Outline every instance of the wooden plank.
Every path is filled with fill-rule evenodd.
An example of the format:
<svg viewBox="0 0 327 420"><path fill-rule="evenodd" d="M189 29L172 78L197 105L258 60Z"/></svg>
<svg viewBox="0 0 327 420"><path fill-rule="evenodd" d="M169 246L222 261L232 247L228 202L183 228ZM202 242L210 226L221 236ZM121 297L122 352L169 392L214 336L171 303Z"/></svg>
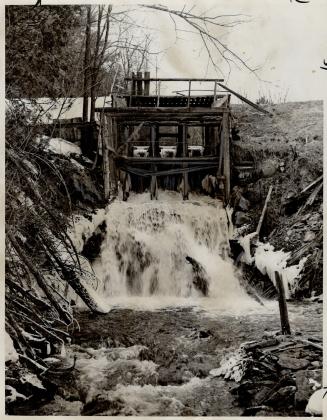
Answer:
<svg viewBox="0 0 327 420"><path fill-rule="evenodd" d="M190 115L190 114L213 115L217 115L222 114L226 110L221 110L218 108L210 108L194 107L189 109L181 107L162 107L158 108L154 107L110 107L107 106L95 108L97 112L103 112L111 114L124 114L122 115L139 113L152 115L153 114L178 113Z"/></svg>
<svg viewBox="0 0 327 420"><path fill-rule="evenodd" d="M208 78L210 79L196 78L148 78L144 78L140 79L143 81L145 80L149 80L150 82L155 81L153 82L166 81L164 82L171 81L181 81L190 82L188 81L197 82L222 82L225 80L223 79L216 79ZM125 77L124 81L129 81L133 79L130 77Z"/></svg>
<svg viewBox="0 0 327 420"><path fill-rule="evenodd" d="M273 186L270 186L265 202L264 207L259 220L256 231L257 235L259 235L265 215L265 214L267 210L268 203L270 199L273 188Z"/></svg>
<svg viewBox="0 0 327 420"><path fill-rule="evenodd" d="M132 82L131 90L131 94L132 96L136 95L136 76L134 72L133 71L132 76L130 79Z"/></svg>
<svg viewBox="0 0 327 420"><path fill-rule="evenodd" d="M117 155L116 159L128 162L129 163L141 163L148 164L152 163L159 164L173 164L171 165L185 163L192 164L211 163L211 164L217 162L217 156L193 157L176 157L172 158L150 157L129 157L121 155Z"/></svg>
<svg viewBox="0 0 327 420"><path fill-rule="evenodd" d="M144 71L144 96L149 96L150 94L150 72L146 71L145 73Z"/></svg>
<svg viewBox="0 0 327 420"><path fill-rule="evenodd" d="M219 99L214 101L212 105L213 108L218 108L224 106L226 106L228 103L228 95L224 95L223 97L219 98Z"/></svg>
<svg viewBox="0 0 327 420"><path fill-rule="evenodd" d="M151 200L156 199L158 198L157 193L158 188L157 187L157 177L152 175L151 177L150 190L150 196ZM151 143L152 153L152 157L156 157L156 128L155 126L151 126L151 134L150 132L151 140L150 138ZM155 164L151 164L151 168L152 172L156 172L157 168Z"/></svg>
<svg viewBox="0 0 327 420"><path fill-rule="evenodd" d="M189 173L185 172L183 174L183 200L188 200L189 196L189 189L188 174ZM187 137L187 126L185 125L183 125L183 157L187 157L188 150ZM187 167L187 163L184 163L183 166L185 168Z"/></svg>
<svg viewBox="0 0 327 420"><path fill-rule="evenodd" d="M142 77L142 72L137 72L137 90L136 94L140 96L144 95L143 94L143 81L144 79Z"/></svg>
<svg viewBox="0 0 327 420"><path fill-rule="evenodd" d="M226 180L225 183L225 196L226 202L228 202L230 197L230 181L231 177L230 168L230 146L229 123L229 112L224 112L222 127L223 143L224 143L223 148L223 176L224 174Z"/></svg>
<svg viewBox="0 0 327 420"><path fill-rule="evenodd" d="M264 113L268 115L272 115L272 114L256 104L246 98L224 85L220 83L218 83L219 85L220 86L228 91L237 97L241 100L259 111Z"/></svg>

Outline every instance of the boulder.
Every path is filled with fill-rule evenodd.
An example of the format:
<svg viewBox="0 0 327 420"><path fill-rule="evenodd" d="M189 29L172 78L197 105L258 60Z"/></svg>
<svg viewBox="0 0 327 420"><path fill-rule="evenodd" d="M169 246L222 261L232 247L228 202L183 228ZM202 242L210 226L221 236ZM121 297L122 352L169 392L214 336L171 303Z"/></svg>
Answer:
<svg viewBox="0 0 327 420"><path fill-rule="evenodd" d="M242 196L241 196L238 202L238 206L240 209L244 211L248 211L250 207L250 203L249 200L248 200Z"/></svg>
<svg viewBox="0 0 327 420"><path fill-rule="evenodd" d="M317 369L315 370L301 370L297 372L295 377L297 389L295 396L297 408L304 408L313 392L320 388L322 383L322 369Z"/></svg>
<svg viewBox="0 0 327 420"><path fill-rule="evenodd" d="M311 231L307 231L304 236L303 241L306 242L310 242L314 240L316 235L315 234L315 233Z"/></svg>
<svg viewBox="0 0 327 420"><path fill-rule="evenodd" d="M250 222L250 218L245 213L241 211L237 211L236 213L235 211L235 226L237 226L238 227Z"/></svg>
<svg viewBox="0 0 327 420"><path fill-rule="evenodd" d="M276 408L285 408L291 406L289 405L294 405L294 400L295 402L294 395L295 397L296 388L295 386L289 385L290 386L286 386L279 389L270 396L265 403L271 406L275 409Z"/></svg>
<svg viewBox="0 0 327 420"><path fill-rule="evenodd" d="M297 359L297 358L282 354L282 355L279 356L278 364L281 368L285 369L296 370L304 369L309 366L310 362L306 359Z"/></svg>

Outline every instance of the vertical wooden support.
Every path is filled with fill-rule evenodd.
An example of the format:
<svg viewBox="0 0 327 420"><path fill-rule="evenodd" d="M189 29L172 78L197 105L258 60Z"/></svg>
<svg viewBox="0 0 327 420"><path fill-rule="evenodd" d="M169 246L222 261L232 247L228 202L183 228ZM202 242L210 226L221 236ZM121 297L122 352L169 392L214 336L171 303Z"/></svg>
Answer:
<svg viewBox="0 0 327 420"><path fill-rule="evenodd" d="M183 127L180 123L177 127L178 128L178 132L176 148L176 157L181 157L183 154Z"/></svg>
<svg viewBox="0 0 327 420"><path fill-rule="evenodd" d="M275 279L277 288L279 295L279 305L280 315L282 334L285 335L290 335L291 331L289 322L287 304L286 302L285 291L282 279L278 272L276 270L275 275Z"/></svg>
<svg viewBox="0 0 327 420"><path fill-rule="evenodd" d="M131 91L131 95L134 96L136 95L136 76L134 72L132 72L132 80Z"/></svg>
<svg viewBox="0 0 327 420"><path fill-rule="evenodd" d="M187 105L188 109L190 107L190 103L191 89L191 82L189 79L188 92L188 100Z"/></svg>
<svg viewBox="0 0 327 420"><path fill-rule="evenodd" d="M183 175L183 200L188 200L189 187L188 180L188 173L184 172ZM183 157L187 157L188 151L187 132L187 127L184 123L183 126ZM188 166L188 164L183 164L183 168L187 168Z"/></svg>
<svg viewBox="0 0 327 420"><path fill-rule="evenodd" d="M139 96L143 96L143 85L142 76L142 72L137 72L137 95Z"/></svg>
<svg viewBox="0 0 327 420"><path fill-rule="evenodd" d="M213 103L215 104L217 96L217 83L215 80L214 85L214 98Z"/></svg>
<svg viewBox="0 0 327 420"><path fill-rule="evenodd" d="M111 177L110 186L111 189L116 195L118 191L118 182L117 175L116 166L113 153L109 150L109 157L110 179ZM112 150L117 150L118 141L117 136L117 123L116 118L110 117L111 126L110 135L110 142L109 144Z"/></svg>
<svg viewBox="0 0 327 420"><path fill-rule="evenodd" d="M108 131L105 126L108 121L109 120L105 117L101 117L101 124L100 128L101 132L102 150L103 162L103 169L104 191L104 196L105 200L109 200L110 196L110 171L109 156L108 141L109 143L108 136Z"/></svg>
<svg viewBox="0 0 327 420"><path fill-rule="evenodd" d="M144 83L144 96L149 96L150 94L150 82L149 80L145 80ZM144 72L144 79L150 79L150 72L146 71L148 72Z"/></svg>
<svg viewBox="0 0 327 420"><path fill-rule="evenodd" d="M230 171L230 146L229 123L229 111L224 111L223 115L222 132L224 146L223 147L223 174L225 178L225 199L226 203L228 203L230 196L230 180L231 176Z"/></svg>
<svg viewBox="0 0 327 420"><path fill-rule="evenodd" d="M160 93L161 83L162 82L158 81L157 90L157 102L156 106L159 107L160 103Z"/></svg>
<svg viewBox="0 0 327 420"><path fill-rule="evenodd" d="M158 194L157 177L154 175L151 176L150 191L150 196L151 200L156 199L158 198ZM156 145L156 137L157 131L156 126L152 125L151 128L150 140L151 142L152 157L155 157L157 148ZM156 171L157 168L156 165L151 164L151 169L152 171Z"/></svg>

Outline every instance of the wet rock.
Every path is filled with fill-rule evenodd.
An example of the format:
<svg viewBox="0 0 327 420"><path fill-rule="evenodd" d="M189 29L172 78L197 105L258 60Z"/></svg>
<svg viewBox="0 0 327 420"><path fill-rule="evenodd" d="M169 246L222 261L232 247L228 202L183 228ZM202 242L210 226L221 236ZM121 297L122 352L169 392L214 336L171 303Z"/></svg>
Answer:
<svg viewBox="0 0 327 420"><path fill-rule="evenodd" d="M250 222L250 217L243 212L242 211L238 211L236 212L235 213L235 220L234 225L238 227Z"/></svg>
<svg viewBox="0 0 327 420"><path fill-rule="evenodd" d="M106 221L103 221L96 229L91 236L85 243L82 251L82 255L91 261L94 261L98 256L100 254L101 246L106 234Z"/></svg>
<svg viewBox="0 0 327 420"><path fill-rule="evenodd" d="M281 355L279 356L278 365L282 368L286 369L297 370L304 369L309 366L310 362L306 359L297 359L297 358L286 355Z"/></svg>
<svg viewBox="0 0 327 420"><path fill-rule="evenodd" d="M211 336L212 336L212 332L209 330L205 330L203 329L198 332L199 336L199 338L207 338Z"/></svg>
<svg viewBox="0 0 327 420"><path fill-rule="evenodd" d="M249 200L248 200L242 196L241 195L238 202L238 206L242 211L246 211L245 212L249 210L250 206L250 204Z"/></svg>
<svg viewBox="0 0 327 420"><path fill-rule="evenodd" d="M296 404L298 408L304 408L313 392L322 385L322 372L321 368L316 370L303 370L296 372L296 377L295 377L297 389L295 396L296 400Z"/></svg>
<svg viewBox="0 0 327 420"><path fill-rule="evenodd" d="M99 414L104 413L108 415L115 415L119 414L121 409L124 406L121 402L107 398L104 396L99 395L84 405L83 409L81 414L90 416Z"/></svg>
<svg viewBox="0 0 327 420"><path fill-rule="evenodd" d="M295 401L295 397L296 387L291 385L290 386L286 386L279 389L270 396L265 403L271 406L275 409L287 407L290 405L294 405Z"/></svg>
<svg viewBox="0 0 327 420"><path fill-rule="evenodd" d="M307 231L304 236L303 241L306 242L310 242L314 240L316 235L315 234L315 233L311 231Z"/></svg>

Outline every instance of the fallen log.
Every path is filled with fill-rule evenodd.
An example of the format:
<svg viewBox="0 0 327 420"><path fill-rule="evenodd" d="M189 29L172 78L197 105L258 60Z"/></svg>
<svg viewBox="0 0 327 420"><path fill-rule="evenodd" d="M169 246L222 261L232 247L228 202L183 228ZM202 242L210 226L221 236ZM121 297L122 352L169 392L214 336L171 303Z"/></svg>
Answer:
<svg viewBox="0 0 327 420"><path fill-rule="evenodd" d="M273 186L270 186L269 189L265 202L260 218L258 223L256 231L257 235L259 235L267 209L268 203L270 200L271 195L273 188Z"/></svg>

